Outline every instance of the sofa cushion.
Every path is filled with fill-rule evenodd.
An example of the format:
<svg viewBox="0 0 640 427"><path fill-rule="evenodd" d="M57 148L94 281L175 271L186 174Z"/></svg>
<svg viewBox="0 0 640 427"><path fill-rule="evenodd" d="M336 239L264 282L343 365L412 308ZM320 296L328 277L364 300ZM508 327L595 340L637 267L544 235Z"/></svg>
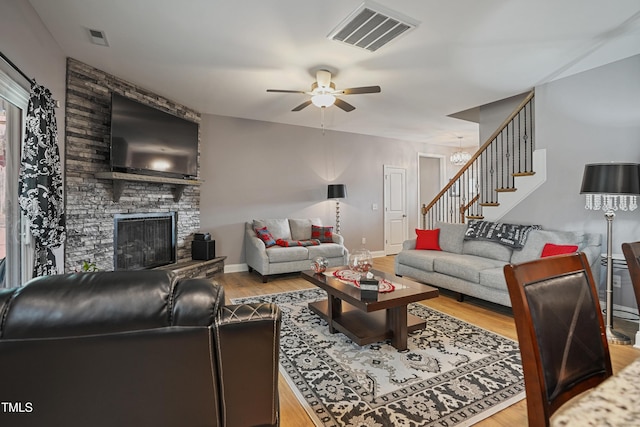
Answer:
<svg viewBox="0 0 640 427"><path fill-rule="evenodd" d="M306 248L308 251L309 259L313 259L316 257L321 256L327 258L331 258L340 257L344 256L345 250L344 246L334 243L323 243L318 246L310 246Z"/></svg>
<svg viewBox="0 0 640 427"><path fill-rule="evenodd" d="M397 262L401 264L425 271L430 272L434 272L434 261L437 259L456 259L460 255L442 251L427 251L411 249L405 249L396 255Z"/></svg>
<svg viewBox="0 0 640 427"><path fill-rule="evenodd" d="M442 250L439 244L439 239L440 229L437 228L432 230L427 230L415 229L416 235L416 244L415 248L418 250L433 250L440 251Z"/></svg>
<svg viewBox="0 0 640 427"><path fill-rule="evenodd" d="M263 227L261 228L255 229L255 230L257 237L261 239L267 248L276 245L276 242L272 235L269 231L267 227Z"/></svg>
<svg viewBox="0 0 640 427"><path fill-rule="evenodd" d="M318 218L304 219L288 219L291 235L291 240L307 240L311 239L312 227L313 224L318 225L322 225L322 221Z"/></svg>
<svg viewBox="0 0 640 427"><path fill-rule="evenodd" d="M333 243L333 226L327 226L325 227L317 225L312 225L311 238L320 240L323 243Z"/></svg>
<svg viewBox="0 0 640 427"><path fill-rule="evenodd" d="M557 245L550 243L546 243L542 249L541 258L558 255L575 253L578 249L578 245Z"/></svg>
<svg viewBox="0 0 640 427"><path fill-rule="evenodd" d="M510 248L499 243L489 241L477 240L468 240L464 241L462 254L465 254L478 256L506 262L509 262L512 256L513 250Z"/></svg>
<svg viewBox="0 0 640 427"><path fill-rule="evenodd" d="M435 258L433 266L435 272L455 277L475 283L479 283L480 273L482 270L504 266L506 262L470 255L456 255L449 257Z"/></svg>
<svg viewBox="0 0 640 427"><path fill-rule="evenodd" d="M561 245L578 245L578 250L583 249L585 232L579 231L564 231L542 230L532 230L529 234L526 244L520 251L514 251L510 261L511 263L516 264L529 261L540 258L545 244L550 243Z"/></svg>
<svg viewBox="0 0 640 427"><path fill-rule="evenodd" d="M508 292L504 272L503 266L499 267L482 270L480 272L480 282L479 280L480 285L490 288Z"/></svg>
<svg viewBox="0 0 640 427"><path fill-rule="evenodd" d="M289 225L289 221L285 218L286 219L254 219L253 224L254 229L266 227L268 228L275 240L280 239L292 239Z"/></svg>
<svg viewBox="0 0 640 427"><path fill-rule="evenodd" d="M281 247L276 245L271 247L266 250L267 255L270 263L275 263L297 261L305 260L309 259L309 253L306 247Z"/></svg>
<svg viewBox="0 0 640 427"><path fill-rule="evenodd" d="M459 254L463 254L463 246L464 238L467 228L467 224L460 224L441 222L436 222L436 227L440 229L439 244L442 250L448 252Z"/></svg>

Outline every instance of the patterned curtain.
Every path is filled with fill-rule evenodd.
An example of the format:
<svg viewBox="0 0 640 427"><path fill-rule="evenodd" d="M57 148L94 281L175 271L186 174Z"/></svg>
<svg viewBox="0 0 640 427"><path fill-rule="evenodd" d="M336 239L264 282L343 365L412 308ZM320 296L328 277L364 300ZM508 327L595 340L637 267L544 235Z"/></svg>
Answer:
<svg viewBox="0 0 640 427"><path fill-rule="evenodd" d="M62 192L63 186L57 136L57 128L54 110L54 101L49 90L34 82L31 89L26 119L25 138L21 160L19 183L19 203L23 214L27 217L34 242L35 252L33 277L57 274L56 261L52 250L60 246L65 241L65 222Z"/></svg>

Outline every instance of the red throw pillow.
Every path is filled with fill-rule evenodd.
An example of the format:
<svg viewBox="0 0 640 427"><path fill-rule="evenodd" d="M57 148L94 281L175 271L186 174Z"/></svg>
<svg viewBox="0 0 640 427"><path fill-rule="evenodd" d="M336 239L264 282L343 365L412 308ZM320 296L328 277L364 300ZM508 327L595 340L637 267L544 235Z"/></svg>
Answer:
<svg viewBox="0 0 640 427"><path fill-rule="evenodd" d="M431 230L427 230L415 229L417 237L416 244L416 249L423 250L435 250L440 251L442 250L439 244L439 236L440 228Z"/></svg>
<svg viewBox="0 0 640 427"><path fill-rule="evenodd" d="M575 253L578 249L578 245L559 245L548 243L543 247L541 258L558 255L565 254Z"/></svg>
<svg viewBox="0 0 640 427"><path fill-rule="evenodd" d="M333 243L333 226L328 226L324 227L322 226L312 225L312 233L311 235L312 239L318 239L322 243Z"/></svg>
<svg viewBox="0 0 640 427"><path fill-rule="evenodd" d="M265 227L261 228L257 228L255 229L257 237L259 237L264 243L267 248L276 245L276 242L272 235L267 228L268 227Z"/></svg>

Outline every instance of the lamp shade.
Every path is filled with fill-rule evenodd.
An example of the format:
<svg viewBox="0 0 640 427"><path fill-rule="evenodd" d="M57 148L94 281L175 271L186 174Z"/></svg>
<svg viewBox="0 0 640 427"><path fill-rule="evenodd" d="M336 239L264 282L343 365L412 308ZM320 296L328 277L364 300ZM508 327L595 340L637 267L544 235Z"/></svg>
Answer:
<svg viewBox="0 0 640 427"><path fill-rule="evenodd" d="M342 184L330 184L329 186L328 184L328 189L327 198L330 199L346 198L347 194L346 189L346 185Z"/></svg>
<svg viewBox="0 0 640 427"><path fill-rule="evenodd" d="M598 194L640 194L640 164L634 163L600 163L585 165L581 190L581 194L587 193Z"/></svg>

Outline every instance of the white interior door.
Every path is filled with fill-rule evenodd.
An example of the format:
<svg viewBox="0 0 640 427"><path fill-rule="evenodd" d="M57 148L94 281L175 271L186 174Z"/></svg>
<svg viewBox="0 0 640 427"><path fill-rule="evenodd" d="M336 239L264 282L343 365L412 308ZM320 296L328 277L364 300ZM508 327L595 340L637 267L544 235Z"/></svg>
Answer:
<svg viewBox="0 0 640 427"><path fill-rule="evenodd" d="M407 203L406 190L406 169L392 166L384 165L384 218L385 230L384 234L385 242L385 251L386 255L393 255L399 253L402 248L402 243L407 239L408 233Z"/></svg>

